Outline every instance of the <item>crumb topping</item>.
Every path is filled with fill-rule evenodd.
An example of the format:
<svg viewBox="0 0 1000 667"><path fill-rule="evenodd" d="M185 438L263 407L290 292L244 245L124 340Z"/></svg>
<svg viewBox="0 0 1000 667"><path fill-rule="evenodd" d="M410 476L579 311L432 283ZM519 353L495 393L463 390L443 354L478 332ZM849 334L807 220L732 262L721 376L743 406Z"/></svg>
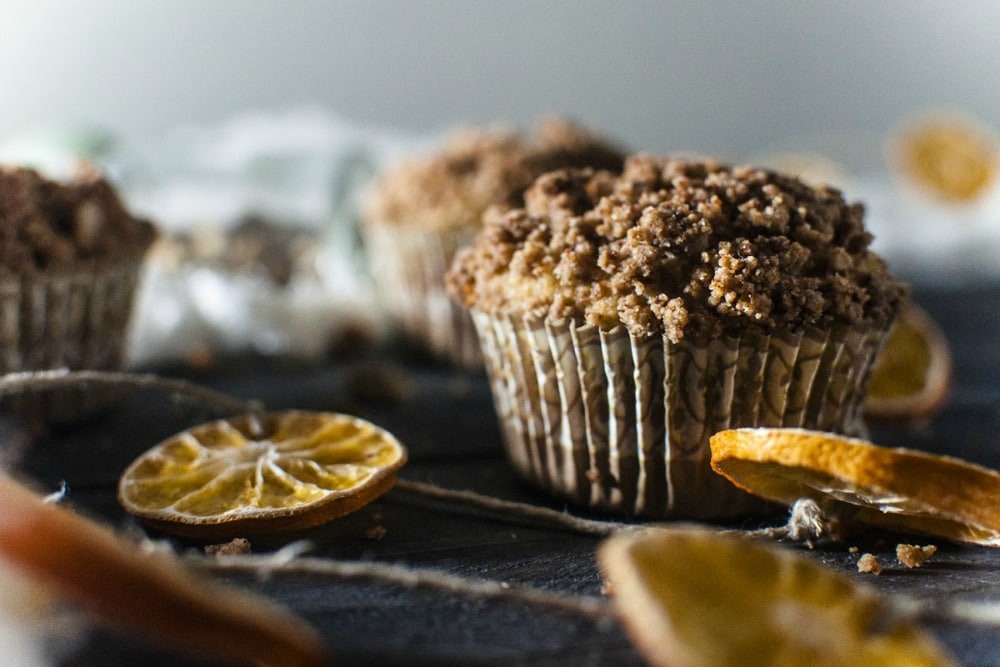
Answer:
<svg viewBox="0 0 1000 667"><path fill-rule="evenodd" d="M859 573L862 573L878 575L882 573L882 567L875 556L870 553L864 553L859 557L857 564L857 569Z"/></svg>
<svg viewBox="0 0 1000 667"><path fill-rule="evenodd" d="M914 545L902 544L897 544L896 550L897 560L908 568L918 568L922 566L924 562L934 555L938 548L934 545Z"/></svg>
<svg viewBox="0 0 1000 667"><path fill-rule="evenodd" d="M62 183L46 179L34 170L20 167L0 166L0 273L11 275L22 275L63 267L75 266L83 262L103 259L132 252L143 254L157 234L151 223L134 217L127 211L111 185L91 168L85 169L72 182Z"/></svg>
<svg viewBox="0 0 1000 667"><path fill-rule="evenodd" d="M592 167L619 171L625 156L623 152L585 129L561 119L548 119L538 124L534 136L525 136L511 129L498 127L460 130L452 134L437 152L404 161L388 172L374 186L364 201L364 219L431 228L462 228L478 229L483 211L492 204L523 205L522 191L540 174L564 167Z"/></svg>
<svg viewBox="0 0 1000 667"><path fill-rule="evenodd" d="M225 543L205 545L204 550L205 554L209 556L225 556L248 555L252 553L251 543L245 538L235 538Z"/></svg>
<svg viewBox="0 0 1000 667"><path fill-rule="evenodd" d="M474 243L458 253L447 278L452 297L468 307L489 312L512 312L554 321L571 320L610 329L621 323L636 336L664 333L674 343L689 335L715 336L755 326L764 330L872 322L883 325L894 317L904 290L889 273L883 260L868 249L872 238L863 225L863 206L845 203L841 192L829 186L812 187L794 178L762 169L640 155L629 158L621 175L592 169L565 169L543 175L526 191L524 207L491 207L484 216L484 227Z"/></svg>

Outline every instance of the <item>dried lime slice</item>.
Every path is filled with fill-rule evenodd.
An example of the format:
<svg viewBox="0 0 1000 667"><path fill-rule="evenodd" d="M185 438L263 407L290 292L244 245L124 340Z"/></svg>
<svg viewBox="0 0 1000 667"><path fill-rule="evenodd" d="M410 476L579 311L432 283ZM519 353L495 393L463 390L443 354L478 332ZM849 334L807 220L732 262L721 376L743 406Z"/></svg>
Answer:
<svg viewBox="0 0 1000 667"><path fill-rule="evenodd" d="M289 411L219 420L184 431L153 447L135 460L121 476L118 494L121 504L129 512L167 532L194 537L218 538L311 527L358 509L393 486L396 472L406 461L406 450L392 435L366 421L341 414Z"/></svg>
<svg viewBox="0 0 1000 667"><path fill-rule="evenodd" d="M636 645L651 664L664 667L845 666L940 666L954 663L925 632L894 615L890 604L872 591L802 555L709 530L677 528L618 535L605 542L598 551L599 564L612 589L616 611Z"/></svg>

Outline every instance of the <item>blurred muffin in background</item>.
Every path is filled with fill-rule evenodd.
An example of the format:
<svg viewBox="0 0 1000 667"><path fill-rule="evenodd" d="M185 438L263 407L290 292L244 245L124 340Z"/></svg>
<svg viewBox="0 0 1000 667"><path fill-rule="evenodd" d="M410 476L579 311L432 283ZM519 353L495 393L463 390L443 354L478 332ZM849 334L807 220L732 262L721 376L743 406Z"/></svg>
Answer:
<svg viewBox="0 0 1000 667"><path fill-rule="evenodd" d="M125 339L144 257L157 234L151 222L133 216L123 205L113 187L92 168L85 166L70 182L51 181L30 168L0 166L0 369L3 373L60 368L114 370L123 365ZM0 397L0 406L14 407L21 412L51 420L67 420L89 415L107 402L107 392L89 392L84 389Z"/></svg>
<svg viewBox="0 0 1000 667"><path fill-rule="evenodd" d="M490 205L521 206L523 190L540 174L564 167L591 167L619 171L625 154L606 140L578 126L561 119L542 120L530 136L502 127L471 128L455 131L435 152L406 159L381 175L366 194L362 204L360 227L372 276L386 310L408 336L439 357L472 369L482 364L478 341L468 313L451 302L444 287L444 275L457 249L472 240L481 227L481 216Z"/></svg>
<svg viewBox="0 0 1000 667"><path fill-rule="evenodd" d="M762 502L739 490L710 470L709 436L726 428L758 426L801 427L855 434L862 430L861 413L872 362L897 314L905 290L869 246L872 238L863 225L863 207L846 203L840 191L758 168L640 156L629 158L621 175L589 169L567 169L543 175L526 191L524 208L490 208L476 241L458 252L447 277L450 293L473 313L509 458L521 475L557 496L588 507L630 515L708 519L737 516L762 509Z"/></svg>

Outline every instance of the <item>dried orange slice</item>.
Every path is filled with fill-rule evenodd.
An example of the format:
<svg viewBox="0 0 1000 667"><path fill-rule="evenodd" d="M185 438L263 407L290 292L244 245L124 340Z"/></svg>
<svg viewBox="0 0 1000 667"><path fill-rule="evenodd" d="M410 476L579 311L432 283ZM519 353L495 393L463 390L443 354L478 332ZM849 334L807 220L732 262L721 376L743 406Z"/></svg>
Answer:
<svg viewBox="0 0 1000 667"><path fill-rule="evenodd" d="M392 487L398 469L406 462L406 450L391 434L361 419L334 413L290 411L238 417L207 423L182 432L158 444L137 458L120 477L118 499L127 511L165 531L185 536L219 538L312 527L358 509Z"/></svg>
<svg viewBox="0 0 1000 667"><path fill-rule="evenodd" d="M790 505L799 498L814 499L828 515L902 531L926 534L951 540L1000 547L1000 473L954 458L905 449L880 447L869 442L828 433L798 429L768 428L745 428L722 431L711 436L712 468L742 489L770 500Z"/></svg>
<svg viewBox="0 0 1000 667"><path fill-rule="evenodd" d="M650 664L663 667L844 666L937 666L955 663L924 631L894 615L890 603L868 589L800 554L703 529L656 529L615 536L600 546L598 562L611 587L615 608L631 637Z"/></svg>
<svg viewBox="0 0 1000 667"><path fill-rule="evenodd" d="M21 581L30 582L54 599L78 604L90 617L112 626L192 651L196 656L224 659L227 664L311 667L328 664L320 639L304 621L260 596L216 584L190 574L173 555L145 553L107 529L66 509L45 502L32 491L0 472L0 572L5 576L0 592ZM3 664L11 664L5 654Z"/></svg>
<svg viewBox="0 0 1000 667"><path fill-rule="evenodd" d="M865 416L874 419L917 419L929 416L945 402L951 382L952 364L950 351L946 338L932 318L921 307L909 301L903 308L887 339L886 343L875 363L865 401Z"/></svg>
<svg viewBox="0 0 1000 667"><path fill-rule="evenodd" d="M955 112L930 111L905 119L890 136L887 145L888 161L893 170L906 184L945 202L958 203L974 201L995 185L1000 157L1000 145L994 130L981 121L967 114Z"/></svg>

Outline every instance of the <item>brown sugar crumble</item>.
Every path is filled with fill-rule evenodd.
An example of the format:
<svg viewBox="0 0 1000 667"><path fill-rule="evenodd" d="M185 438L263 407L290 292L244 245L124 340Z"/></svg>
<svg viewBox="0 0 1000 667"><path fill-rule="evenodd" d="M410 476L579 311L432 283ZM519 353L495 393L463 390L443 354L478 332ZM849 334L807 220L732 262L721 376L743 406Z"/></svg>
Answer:
<svg viewBox="0 0 1000 667"><path fill-rule="evenodd" d="M247 555L251 553L251 544L246 538L235 538L230 541L225 543L208 545L204 547L205 554L211 556L222 556Z"/></svg>
<svg viewBox="0 0 1000 667"><path fill-rule="evenodd" d="M370 527L365 530L363 535L366 540L375 541L380 541L387 535L387 530L383 525L379 524Z"/></svg>
<svg viewBox="0 0 1000 667"><path fill-rule="evenodd" d="M908 568L918 568L922 566L924 562L934 555L938 548L934 545L926 545L922 546L905 544L897 544L896 549L897 560Z"/></svg>
<svg viewBox="0 0 1000 667"><path fill-rule="evenodd" d="M859 573L862 573L878 575L882 573L882 568L876 557L870 553L863 553L860 557L857 563L857 568Z"/></svg>
<svg viewBox="0 0 1000 667"><path fill-rule="evenodd" d="M767 332L783 326L794 330L871 322L879 326L894 317L904 292L880 258L868 249L872 238L863 226L863 206L846 203L840 191L828 186L810 186L794 178L761 169L639 155L629 158L621 175L593 169L565 169L542 175L526 192L523 208L491 207L484 216L484 227L474 244L458 253L447 280L452 297L467 307L493 313L513 313L554 322L570 320L608 330L622 323L634 336L664 334L674 343L686 336L712 337L753 326Z"/></svg>
<svg viewBox="0 0 1000 667"><path fill-rule="evenodd" d="M130 253L143 254L157 233L149 222L135 217L128 212L110 184L92 168L84 168L73 181L63 183L47 179L32 169L0 165L0 272L7 275L26 275L42 271L78 266L89 261L98 261Z"/></svg>
<svg viewBox="0 0 1000 667"><path fill-rule="evenodd" d="M418 226L429 229L460 228L479 229L482 212L492 204L522 205L522 192L539 175L558 168L590 166L603 169L620 170L625 157L624 152L579 126L561 119L551 118L539 123L533 136L526 136L507 127L471 128L454 132L436 152L405 160L389 171L376 183L364 201L363 213L366 220Z"/></svg>

